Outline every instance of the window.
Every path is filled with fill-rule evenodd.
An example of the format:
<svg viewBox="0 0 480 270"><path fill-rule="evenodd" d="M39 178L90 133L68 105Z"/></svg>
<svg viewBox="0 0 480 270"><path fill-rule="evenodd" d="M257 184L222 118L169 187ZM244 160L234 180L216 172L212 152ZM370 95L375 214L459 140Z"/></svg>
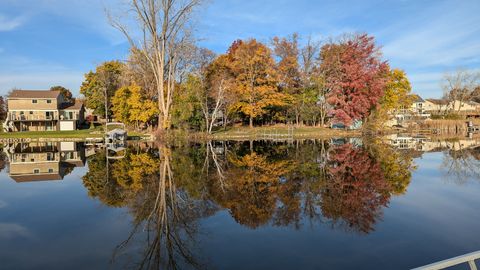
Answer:
<svg viewBox="0 0 480 270"><path fill-rule="evenodd" d="M47 102L48 104L52 103L52 100L48 99Z"/></svg>
<svg viewBox="0 0 480 270"><path fill-rule="evenodd" d="M51 169L48 169L49 174L50 173L53 173L53 169L49 168Z"/></svg>
<svg viewBox="0 0 480 270"><path fill-rule="evenodd" d="M39 174L40 172L40 170L38 169L34 169L33 172L35 174Z"/></svg>
<svg viewBox="0 0 480 270"><path fill-rule="evenodd" d="M30 111L29 114L32 115L33 115L33 111Z"/></svg>
<svg viewBox="0 0 480 270"><path fill-rule="evenodd" d="M33 98L32 103L36 104L38 102L35 98L34 100Z"/></svg>

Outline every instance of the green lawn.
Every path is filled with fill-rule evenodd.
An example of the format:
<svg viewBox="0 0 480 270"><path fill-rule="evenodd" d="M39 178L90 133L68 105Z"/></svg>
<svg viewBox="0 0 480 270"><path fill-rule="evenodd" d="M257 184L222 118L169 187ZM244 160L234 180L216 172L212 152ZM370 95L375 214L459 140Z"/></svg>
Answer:
<svg viewBox="0 0 480 270"><path fill-rule="evenodd" d="M321 127L298 127L276 126L269 126L265 127L256 127L252 128L246 127L233 127L226 130L221 130L214 132L213 137L217 139L240 138L247 138L270 137L294 137L298 138L305 137L348 136L360 134L360 131L343 130L333 129Z"/></svg>
<svg viewBox="0 0 480 270"><path fill-rule="evenodd" d="M0 138L60 138L102 138L104 133L103 127L97 127L93 129L88 129L69 131L46 131L24 132L20 132L0 133ZM138 136L140 137L146 135L138 132L128 132L128 136Z"/></svg>
<svg viewBox="0 0 480 270"><path fill-rule="evenodd" d="M20 132L0 133L0 138L93 138L102 137L103 133L86 129L87 130L64 131L47 131L25 132Z"/></svg>

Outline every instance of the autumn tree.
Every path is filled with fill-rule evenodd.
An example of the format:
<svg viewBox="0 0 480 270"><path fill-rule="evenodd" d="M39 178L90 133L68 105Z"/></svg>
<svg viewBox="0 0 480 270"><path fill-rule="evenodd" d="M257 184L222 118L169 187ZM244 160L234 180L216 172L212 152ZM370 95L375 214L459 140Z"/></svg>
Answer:
<svg viewBox="0 0 480 270"><path fill-rule="evenodd" d="M155 84L155 76L149 63L148 60L140 50L134 47L132 47L128 56L125 66L123 74L124 80L130 83L140 86L145 96L152 100L157 100L157 90Z"/></svg>
<svg viewBox="0 0 480 270"><path fill-rule="evenodd" d="M404 71L399 69L388 70L387 77L387 82L385 86L384 92L379 102L379 106L376 108L374 116L377 128L381 126L392 116L394 112L399 110L403 108L409 108L413 101L414 96L410 94L411 90L411 84Z"/></svg>
<svg viewBox="0 0 480 270"><path fill-rule="evenodd" d="M123 122L128 123L134 123L136 128L139 128L141 123L147 124L151 122L158 112L155 102L147 98L144 93L139 86L135 85L131 85L127 87L122 87L116 91L114 96L112 99L112 110L115 118Z"/></svg>
<svg viewBox="0 0 480 270"><path fill-rule="evenodd" d="M72 102L73 100L73 96L70 90L62 86L54 86L50 88L50 91L59 91L64 97L67 102Z"/></svg>
<svg viewBox="0 0 480 270"><path fill-rule="evenodd" d="M128 11L130 18L137 22L136 29L138 32L143 33L137 41L135 32L128 28L126 23L122 23L114 18L110 14L110 20L113 26L120 30L127 38L131 46L136 50L143 55L143 58L150 67L155 79L154 83L158 105L159 112L158 116L159 130L169 129L171 124L171 109L175 90L177 86L177 80L182 67L182 63L187 55L192 52L189 47L191 42L190 31L188 31L190 18L194 8L201 4L202 0L187 0L183 1L167 0L130 0L131 6Z"/></svg>
<svg viewBox="0 0 480 270"><path fill-rule="evenodd" d="M118 121L120 121L124 123L129 123L130 121L130 106L128 102L129 97L130 99L131 93L130 86L125 86L120 88L115 92L115 93L112 99L112 110L114 118Z"/></svg>
<svg viewBox="0 0 480 270"><path fill-rule="evenodd" d="M266 113L269 107L280 106L285 106L289 100L288 96L278 91L277 85L278 83L274 60L269 48L263 44L258 42L254 39L244 41L233 45L230 51L232 62L232 70L235 76L235 86L234 90L237 100L232 106L232 110L240 112L249 119L249 126L253 129L253 121Z"/></svg>
<svg viewBox="0 0 480 270"><path fill-rule="evenodd" d="M293 97L293 101L290 107L292 108L297 127L300 123L300 119L301 107L303 104L302 92L300 87L301 85L301 78L299 62L298 34L294 34L289 37L285 38L274 37L272 42L273 44L273 50L275 55L279 60L276 67L278 76L278 80L280 91Z"/></svg>
<svg viewBox="0 0 480 270"><path fill-rule="evenodd" d="M302 97L302 113L307 118L311 120L314 126L319 121L320 126L324 126L328 111L329 111L330 107L327 101L326 97L329 91L324 75L318 66L318 61L321 42L313 41L310 37L301 49L300 56L301 54L301 79L303 92Z"/></svg>
<svg viewBox="0 0 480 270"><path fill-rule="evenodd" d="M227 96L227 90L231 90L232 86L232 77L225 61L226 57L223 55L216 57L212 51L202 48L196 48L193 59L193 67L181 85L182 92L175 95L173 114L174 118L186 121L190 121L194 126L198 126L198 112L199 110L203 121L200 125L201 129L211 133L217 120L221 115L221 111L225 116Z"/></svg>
<svg viewBox="0 0 480 270"><path fill-rule="evenodd" d="M205 74L205 78L206 82L205 87L205 92L202 98L202 109L206 122L208 132L211 133L216 120L219 116L219 112L223 112L224 119L224 124L225 126L227 111L227 106L231 103L232 99L228 97L228 93L234 88L235 84L234 77L227 55L221 55L206 67Z"/></svg>
<svg viewBox="0 0 480 270"><path fill-rule="evenodd" d="M411 91L411 85L409 80L406 74L403 70L397 69L393 69L388 72L388 79L385 88L384 93L380 102L382 108L388 111L397 110L403 107L409 107L412 101L408 99Z"/></svg>
<svg viewBox="0 0 480 270"><path fill-rule="evenodd" d="M320 68L326 79L326 84L330 90L327 97L327 102L333 106L331 113L335 121L348 125L358 120L366 120L372 110L377 106L379 101L383 94L384 88L387 80L385 75L388 70L388 64L381 59L381 53L379 48L375 45L374 38L365 34L352 36L338 42L330 42L322 47L320 56L321 60Z"/></svg>
<svg viewBox="0 0 480 270"><path fill-rule="evenodd" d="M111 100L115 94L115 91L122 86L122 72L124 68L124 64L119 61L109 61L103 63L96 68L95 72L91 71L85 75L85 79L80 88L80 93L85 96L85 104L87 108L93 109L95 114L108 116L111 115Z"/></svg>

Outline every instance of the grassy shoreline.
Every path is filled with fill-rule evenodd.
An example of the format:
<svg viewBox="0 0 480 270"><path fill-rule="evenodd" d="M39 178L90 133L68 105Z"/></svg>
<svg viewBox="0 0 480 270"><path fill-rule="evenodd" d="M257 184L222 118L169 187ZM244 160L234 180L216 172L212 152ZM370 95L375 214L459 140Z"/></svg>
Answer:
<svg viewBox="0 0 480 270"><path fill-rule="evenodd" d="M100 129L83 129L85 130L63 131L38 131L20 132L0 133L0 139L50 139L90 139L90 138L94 139L103 138L104 131ZM147 135L145 134L131 131L127 135L134 137L142 137Z"/></svg>
<svg viewBox="0 0 480 270"><path fill-rule="evenodd" d="M217 130L212 134L208 134L204 132L190 132L183 130L172 130L156 137L151 134L132 131L128 131L129 137L135 137L150 140L218 140L276 140L299 139L331 138L336 137L355 137L364 136L361 130L351 130L333 129L322 127L314 127L304 126L300 127L276 126L266 126L250 128L246 126L232 127L222 130ZM70 131L53 131L0 133L0 140L17 139L69 139L82 140L103 138L103 128L98 128ZM415 131L386 129L376 135L384 135L392 133L415 133Z"/></svg>
<svg viewBox="0 0 480 270"><path fill-rule="evenodd" d="M252 128L246 127L235 127L225 130L218 131L208 136L210 138L216 140L225 140L248 139L272 139L276 140L287 139L318 138L343 137L352 137L361 136L362 134L361 130L347 130L333 129L321 127L300 127L290 128L286 126L272 126L270 127L256 127Z"/></svg>

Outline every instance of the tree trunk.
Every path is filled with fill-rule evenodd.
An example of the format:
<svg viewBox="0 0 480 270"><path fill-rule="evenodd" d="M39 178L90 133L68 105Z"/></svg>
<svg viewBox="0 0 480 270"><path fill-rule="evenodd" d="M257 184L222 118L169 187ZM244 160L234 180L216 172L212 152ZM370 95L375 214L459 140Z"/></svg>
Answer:
<svg viewBox="0 0 480 270"><path fill-rule="evenodd" d="M252 128L253 128L253 117L250 117L249 120L249 127Z"/></svg>

